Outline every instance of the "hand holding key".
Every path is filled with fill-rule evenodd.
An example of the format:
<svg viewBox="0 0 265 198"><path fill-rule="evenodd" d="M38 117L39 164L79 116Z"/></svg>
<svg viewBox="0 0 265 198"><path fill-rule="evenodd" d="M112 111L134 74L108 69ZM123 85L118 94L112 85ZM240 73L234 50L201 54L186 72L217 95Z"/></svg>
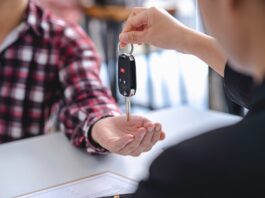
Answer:
<svg viewBox="0 0 265 198"><path fill-rule="evenodd" d="M187 53L194 52L194 47L197 42L198 34L197 32L187 27L180 22L168 13L166 10L154 7L149 8L133 8L129 17L127 20L119 37L120 42L122 48L129 44L150 44L161 48L168 49L172 49L176 50L180 52Z"/></svg>

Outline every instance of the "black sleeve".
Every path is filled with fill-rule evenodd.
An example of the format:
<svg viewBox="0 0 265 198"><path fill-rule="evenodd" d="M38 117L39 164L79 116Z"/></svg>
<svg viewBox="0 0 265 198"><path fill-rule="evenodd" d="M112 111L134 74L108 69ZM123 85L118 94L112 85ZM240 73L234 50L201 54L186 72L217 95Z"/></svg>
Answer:
<svg viewBox="0 0 265 198"><path fill-rule="evenodd" d="M251 100L252 90L254 86L254 84L253 79L249 76L244 75L237 72L232 69L228 63L225 68L224 81L224 85L225 91L228 97L234 102L240 105L240 106L248 108L250 106Z"/></svg>

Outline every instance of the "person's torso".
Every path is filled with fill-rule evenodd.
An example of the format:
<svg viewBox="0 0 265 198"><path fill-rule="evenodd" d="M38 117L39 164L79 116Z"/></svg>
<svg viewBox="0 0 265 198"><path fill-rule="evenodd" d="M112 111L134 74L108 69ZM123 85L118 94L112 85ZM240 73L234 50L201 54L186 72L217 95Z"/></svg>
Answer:
<svg viewBox="0 0 265 198"><path fill-rule="evenodd" d="M62 90L59 78L59 66L62 65L60 57L65 49L60 49L61 38L64 30L59 25L53 24L53 16L45 12L34 4L30 3L27 18L25 23L29 23L25 30L20 32L18 37L0 52L0 143L8 142L14 140L34 136L45 133L47 130L48 123L51 113L58 109L58 104L62 96Z"/></svg>

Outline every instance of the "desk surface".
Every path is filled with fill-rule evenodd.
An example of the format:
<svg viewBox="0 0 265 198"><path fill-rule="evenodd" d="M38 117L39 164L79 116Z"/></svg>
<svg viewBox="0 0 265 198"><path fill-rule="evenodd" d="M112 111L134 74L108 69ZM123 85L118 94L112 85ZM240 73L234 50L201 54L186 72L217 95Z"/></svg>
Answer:
<svg viewBox="0 0 265 198"><path fill-rule="evenodd" d="M241 118L225 114L208 111L200 111L185 107L178 108L159 111L145 115L152 120L161 122L165 131L167 136L166 140L157 144L150 152L143 154L139 157L125 157L112 154L104 156L91 156L84 152L72 146L66 138L63 133L59 133L32 138L15 142L4 144L0 146L0 196L5 198L12 197L38 190L56 185L102 172L111 171L128 177L136 180L140 180L147 176L149 167L152 161L167 147L183 140L200 134L208 130L235 123Z"/></svg>

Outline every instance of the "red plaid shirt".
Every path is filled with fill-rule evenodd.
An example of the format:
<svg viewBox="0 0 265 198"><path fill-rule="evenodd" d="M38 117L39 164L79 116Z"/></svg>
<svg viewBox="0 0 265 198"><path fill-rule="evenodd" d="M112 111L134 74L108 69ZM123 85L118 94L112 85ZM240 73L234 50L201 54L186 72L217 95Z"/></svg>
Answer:
<svg viewBox="0 0 265 198"><path fill-rule="evenodd" d="M104 88L99 77L100 62L93 44L80 27L73 25L68 25L61 20L56 18L49 13L43 10L34 3L30 1L20 30L16 30L17 35L14 40L6 46L0 45L0 143L2 143L47 133L47 123L51 115L58 114L59 119L65 133L74 145L87 148L88 152L99 152L103 149L94 145L89 135L90 127L101 118L119 114L119 111L108 89Z"/></svg>

